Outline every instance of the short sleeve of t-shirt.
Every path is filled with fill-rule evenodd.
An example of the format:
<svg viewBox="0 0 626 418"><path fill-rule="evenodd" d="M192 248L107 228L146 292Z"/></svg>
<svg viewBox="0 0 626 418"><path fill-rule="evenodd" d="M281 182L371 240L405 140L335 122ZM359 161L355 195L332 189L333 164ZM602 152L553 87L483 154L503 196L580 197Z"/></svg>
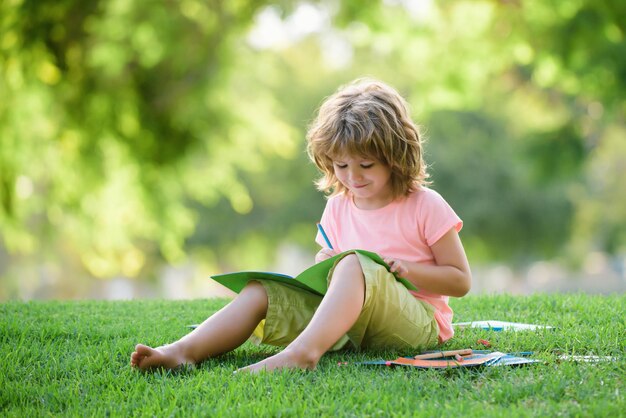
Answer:
<svg viewBox="0 0 626 418"><path fill-rule="evenodd" d="M428 192L423 194L420 209L420 214L418 222L427 245L431 246L437 242L444 234L454 227L457 232L461 230L463 224L461 220L451 207L443 198L439 193L429 189Z"/></svg>

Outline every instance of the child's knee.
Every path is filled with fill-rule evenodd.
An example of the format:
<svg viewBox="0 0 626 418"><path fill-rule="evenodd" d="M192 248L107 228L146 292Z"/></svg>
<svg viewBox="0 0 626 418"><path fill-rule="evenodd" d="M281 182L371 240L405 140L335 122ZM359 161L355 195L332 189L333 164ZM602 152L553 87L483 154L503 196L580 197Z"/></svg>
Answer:
<svg viewBox="0 0 626 418"><path fill-rule="evenodd" d="M338 262L335 268L335 272L339 268L351 270L355 270L361 272L362 272L362 268L359 259L357 255L353 253L345 256Z"/></svg>
<svg viewBox="0 0 626 418"><path fill-rule="evenodd" d="M267 300L267 293L264 287L260 282L255 280L249 281L241 292L241 294L245 294L255 298L263 299Z"/></svg>
<svg viewBox="0 0 626 418"><path fill-rule="evenodd" d="M267 310L268 302L268 298L267 293L263 285L258 281L253 280L253 281L248 282L242 291L240 292L239 297L245 298L247 302L253 304L254 306L258 306L259 309L264 315Z"/></svg>
<svg viewBox="0 0 626 418"><path fill-rule="evenodd" d="M339 261L337 263L330 278L330 281L345 277L348 278L353 278L358 277L363 279L363 270L358 257L356 254L349 254L344 257Z"/></svg>

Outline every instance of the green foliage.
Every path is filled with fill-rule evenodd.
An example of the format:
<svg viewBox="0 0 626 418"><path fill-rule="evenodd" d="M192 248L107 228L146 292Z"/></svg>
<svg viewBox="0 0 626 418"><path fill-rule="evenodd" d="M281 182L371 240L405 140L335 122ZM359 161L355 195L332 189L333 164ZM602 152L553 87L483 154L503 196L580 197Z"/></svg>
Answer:
<svg viewBox="0 0 626 418"><path fill-rule="evenodd" d="M293 153L292 131L272 114L272 98L255 92L236 78L235 65L240 36L250 23L259 2L211 3L191 1L147 5L143 2L106 1L85 3L73 1L55 3L19 1L2 4L4 42L2 91L7 99L0 109L0 181L2 185L0 219L5 244L11 251L29 251L69 240L90 272L99 276L136 275L144 263L144 258L156 249L171 263L184 258L184 240L194 229L197 217L185 202L191 199L210 206L226 195L236 212L247 213L253 205L248 192L238 179L240 171L262 169L264 155ZM49 235L51 244L38 237Z"/></svg>
<svg viewBox="0 0 626 418"><path fill-rule="evenodd" d="M506 123L480 113L454 112L435 112L427 124L432 127L427 132L429 138L427 158L432 162L433 186L447 198L465 222L463 235L471 259L476 260L494 258L528 261L533 254L554 255L556 249L560 248L569 228L568 219L572 209L562 185L545 180L556 174L552 172L542 177L542 181L534 181L534 168L518 156L524 152L524 146L516 142L505 140L513 135ZM505 235L512 243L502 242Z"/></svg>
<svg viewBox="0 0 626 418"><path fill-rule="evenodd" d="M260 12L272 11L285 22L299 11L299 2L155 2L103 0L93 2L12 0L0 4L0 216L1 244L13 255L29 254L69 266L82 265L90 274L102 277L151 275L161 262L179 263L196 250L238 268L236 250L244 245L255 261L270 256L281 241L295 241L313 249L314 222L319 218L324 200L311 186L315 171L304 155L304 134L318 104L341 84L363 75L377 76L397 87L409 99L416 121L424 127L435 186L452 202L465 221L464 241L474 261L534 259L569 253L575 259L592 249L621 254L625 249L622 147L626 109L626 43L624 39L626 8L621 2L568 0L556 3L475 1L415 2L340 2L334 6L322 1L308 5L328 14L327 26L280 46L254 49L247 40Z"/></svg>
<svg viewBox="0 0 626 418"><path fill-rule="evenodd" d="M415 353L385 352L342 352L326 354L314 372L281 372L256 375L231 374L237 369L275 353L275 348L254 346L248 343L231 353L202 363L197 368L170 372L141 373L129 367L129 357L136 342L159 345L178 339L188 331L186 325L199 322L225 304L224 300L171 301L12 303L0 304L0 388L0 408L3 416L84 415L277 416L281 415L342 416L378 416L452 415L473 416L619 416L626 405L623 375L625 371L624 296L547 295L518 298L504 295L453 299L452 304L459 321L498 318L507 320L554 325L556 330L532 332L499 332L468 329L458 333L443 349L482 348L476 340L486 339L492 342L494 350L507 352L534 351L533 357L546 363L519 368L507 367L442 371L360 366L352 362L394 358ZM558 360L560 355L595 355L616 357L615 362L579 363ZM349 362L340 368L337 362Z"/></svg>

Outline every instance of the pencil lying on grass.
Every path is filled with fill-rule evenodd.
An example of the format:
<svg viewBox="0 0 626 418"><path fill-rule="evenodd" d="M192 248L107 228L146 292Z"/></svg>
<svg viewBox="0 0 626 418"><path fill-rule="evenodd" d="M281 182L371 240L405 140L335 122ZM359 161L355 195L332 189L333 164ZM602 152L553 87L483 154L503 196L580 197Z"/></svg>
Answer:
<svg viewBox="0 0 626 418"><path fill-rule="evenodd" d="M473 353L472 349L462 349L460 350L441 351L417 355L413 359L433 359L453 356L460 355L458 356L469 355Z"/></svg>

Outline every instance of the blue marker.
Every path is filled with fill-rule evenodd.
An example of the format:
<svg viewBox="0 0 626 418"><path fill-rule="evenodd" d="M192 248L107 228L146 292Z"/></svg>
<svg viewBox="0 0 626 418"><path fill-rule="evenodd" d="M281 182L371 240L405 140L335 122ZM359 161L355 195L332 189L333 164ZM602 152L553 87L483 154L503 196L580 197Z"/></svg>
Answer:
<svg viewBox="0 0 626 418"><path fill-rule="evenodd" d="M318 229L325 241L329 248L329 249L333 249L333 247L328 238L321 224L319 223L317 223L317 225Z"/></svg>

